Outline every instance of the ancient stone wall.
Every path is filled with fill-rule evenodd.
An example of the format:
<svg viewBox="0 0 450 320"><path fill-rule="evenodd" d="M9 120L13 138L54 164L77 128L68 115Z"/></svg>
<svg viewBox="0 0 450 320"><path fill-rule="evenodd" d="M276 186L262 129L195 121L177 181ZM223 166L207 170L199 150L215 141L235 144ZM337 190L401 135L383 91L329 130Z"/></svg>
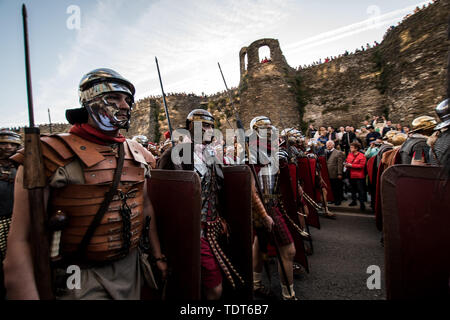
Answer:
<svg viewBox="0 0 450 320"><path fill-rule="evenodd" d="M304 91L308 97L303 120L316 125L331 125L338 126L347 124L357 126L374 115L385 115L395 123L410 124L413 119L421 114L435 116L434 109L438 103L446 97L447 75L449 42L447 40L448 17L450 10L449 2L441 0L411 16L387 34L380 46L317 66L299 71L299 75L303 80Z"/></svg>
<svg viewBox="0 0 450 320"><path fill-rule="evenodd" d="M240 52L241 78L239 87L240 103L240 115L247 130L252 117L262 115L269 116L273 122L278 128L290 126L298 126L301 120L297 105L295 93L292 82L295 77L295 70L288 65L281 51L278 40L274 39L262 39L254 42L248 47L242 48ZM270 50L270 61L265 63L261 63L262 57L259 57L258 51L261 46L268 46ZM247 55L248 65L246 70L244 64L245 55Z"/></svg>

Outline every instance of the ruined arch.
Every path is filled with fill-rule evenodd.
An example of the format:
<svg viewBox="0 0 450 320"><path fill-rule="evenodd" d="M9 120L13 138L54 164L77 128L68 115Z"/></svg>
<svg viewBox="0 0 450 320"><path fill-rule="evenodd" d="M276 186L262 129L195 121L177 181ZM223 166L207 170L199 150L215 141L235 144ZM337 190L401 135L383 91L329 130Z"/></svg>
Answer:
<svg viewBox="0 0 450 320"><path fill-rule="evenodd" d="M264 45L259 46L258 51L258 60L260 63L266 59L270 61L271 61L271 57L272 55L271 50L269 46L264 44Z"/></svg>
<svg viewBox="0 0 450 320"><path fill-rule="evenodd" d="M241 49L239 55L240 60L241 80L247 73L250 77L256 69L257 71L261 66L261 59L264 59L264 56L260 57L259 54L259 48L266 46L269 48L270 52L271 65L280 70L292 69L293 72L295 69L290 68L286 60L281 51L279 42L276 39L264 38L255 41L248 46ZM249 67L245 68L245 55L248 59L248 66Z"/></svg>
<svg viewBox="0 0 450 320"><path fill-rule="evenodd" d="M239 55L240 63L240 69L241 77L248 69L248 60L247 47L243 47L240 51Z"/></svg>

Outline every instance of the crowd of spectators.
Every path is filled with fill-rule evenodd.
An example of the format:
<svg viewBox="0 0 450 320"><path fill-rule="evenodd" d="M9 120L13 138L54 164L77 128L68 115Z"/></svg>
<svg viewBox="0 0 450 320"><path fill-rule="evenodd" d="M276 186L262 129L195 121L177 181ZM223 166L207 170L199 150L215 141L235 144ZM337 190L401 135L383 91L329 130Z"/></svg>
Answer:
<svg viewBox="0 0 450 320"><path fill-rule="evenodd" d="M375 116L369 121L365 121L356 129L352 126L329 127L321 126L317 128L310 124L306 134L307 143L317 156L326 156L331 186L335 195L335 205L340 205L343 200L351 200L350 206L356 206L359 200L361 210L366 210L365 204L368 200L368 194L366 161L378 153L380 146L384 143L387 138L387 133L392 130L407 134L410 130L408 125L404 125L400 123L394 124L383 116L381 117ZM373 209L373 199L370 200L372 209Z"/></svg>

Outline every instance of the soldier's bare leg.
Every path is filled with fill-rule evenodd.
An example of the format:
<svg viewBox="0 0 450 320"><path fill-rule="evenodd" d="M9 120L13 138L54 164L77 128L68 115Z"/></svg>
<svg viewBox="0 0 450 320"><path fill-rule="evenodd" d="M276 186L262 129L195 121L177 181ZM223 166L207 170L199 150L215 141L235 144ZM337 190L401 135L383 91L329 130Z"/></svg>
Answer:
<svg viewBox="0 0 450 320"><path fill-rule="evenodd" d="M321 188L321 199L323 204L324 210L325 208L325 213L327 217L335 217L335 214L330 211L329 210L327 200L327 189L325 188Z"/></svg>
<svg viewBox="0 0 450 320"><path fill-rule="evenodd" d="M283 298L290 298L288 286L292 295L296 295L293 288L293 262L296 252L295 248L294 243L290 244L279 248L282 262L287 275L287 279L288 283L286 285L280 263L278 265L278 269L281 281Z"/></svg>
<svg viewBox="0 0 450 320"><path fill-rule="evenodd" d="M260 273L264 272L263 271L263 258L262 253L261 253L259 244L258 237L255 236L253 244L252 254L253 258L253 272Z"/></svg>
<svg viewBox="0 0 450 320"><path fill-rule="evenodd" d="M253 290L257 292L257 293L261 293L259 291L263 290L262 280L263 266L264 265L262 252L260 250L259 242L257 237L255 236L252 249L253 263Z"/></svg>
<svg viewBox="0 0 450 320"><path fill-rule="evenodd" d="M255 235L252 252L253 258L253 289L254 293L260 297L264 298L273 299L274 295L269 288L263 285L262 280L263 271L264 265L264 259L262 251L260 249L259 240ZM270 269L265 271L270 272Z"/></svg>
<svg viewBox="0 0 450 320"><path fill-rule="evenodd" d="M205 296L207 300L219 300L222 294L223 289L222 284L221 282L219 285L213 288L206 288L205 286L204 290Z"/></svg>

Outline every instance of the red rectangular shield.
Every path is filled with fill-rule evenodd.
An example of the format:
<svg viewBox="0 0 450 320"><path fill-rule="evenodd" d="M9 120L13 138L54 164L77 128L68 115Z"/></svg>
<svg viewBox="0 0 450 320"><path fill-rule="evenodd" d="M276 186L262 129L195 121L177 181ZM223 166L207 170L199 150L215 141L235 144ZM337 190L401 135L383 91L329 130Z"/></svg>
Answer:
<svg viewBox="0 0 450 320"><path fill-rule="evenodd" d="M311 165L309 159L305 157L297 157L298 164L298 168L297 173L298 177L303 183L303 188L304 192L314 200L315 200L315 188L312 175L315 171L311 171ZM320 229L320 223L318 214L316 210L308 203L307 203L309 214L305 221L309 225ZM314 159L313 164L315 164L315 160Z"/></svg>
<svg viewBox="0 0 450 320"><path fill-rule="evenodd" d="M318 157L318 158L321 170L320 172L323 179L326 185L327 195L327 201L334 201L334 196L331 187L331 185L329 177L328 169L326 161L326 158L323 156ZM320 197L316 198L319 199L320 199Z"/></svg>
<svg viewBox="0 0 450 320"><path fill-rule="evenodd" d="M229 243L225 249L231 262L245 282L244 286L234 291L224 292L224 296L234 299L249 300L253 300L253 278L252 255L252 236L253 232L252 227L251 198L251 172L248 166L244 165L222 167L225 181L224 187L225 205L225 210L222 214L229 226L230 232ZM224 285L227 280L224 279Z"/></svg>
<svg viewBox="0 0 450 320"><path fill-rule="evenodd" d="M168 266L171 271L167 284L166 295L166 300L201 300L200 239L201 186L199 176L194 171L163 170L156 169L151 171L151 177L148 181L148 193L154 209L158 233L161 244L161 249L168 259Z"/></svg>
<svg viewBox="0 0 450 320"><path fill-rule="evenodd" d="M382 176L381 183L383 226L385 254L386 290L388 299L448 298L450 294L449 286L450 274L450 183L440 176L441 168L437 167L414 166L408 165L394 165L385 170Z"/></svg>
<svg viewBox="0 0 450 320"><path fill-rule="evenodd" d="M291 182L292 178L290 174L291 171L289 166L281 166L280 169L280 178L279 185L280 191L282 198L283 204L287 214L292 221L298 226L300 226L300 222L298 217L297 208L297 204L295 201ZM309 267L303 241L299 233L290 221L285 221L294 240L294 244L296 249L296 254L294 260L303 266L309 274ZM296 180L296 175L294 175L294 176Z"/></svg>

